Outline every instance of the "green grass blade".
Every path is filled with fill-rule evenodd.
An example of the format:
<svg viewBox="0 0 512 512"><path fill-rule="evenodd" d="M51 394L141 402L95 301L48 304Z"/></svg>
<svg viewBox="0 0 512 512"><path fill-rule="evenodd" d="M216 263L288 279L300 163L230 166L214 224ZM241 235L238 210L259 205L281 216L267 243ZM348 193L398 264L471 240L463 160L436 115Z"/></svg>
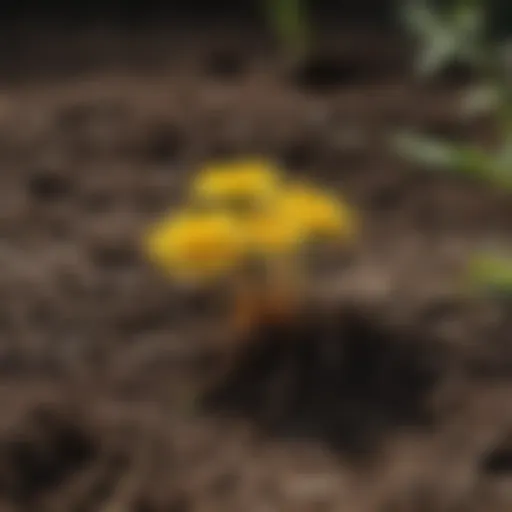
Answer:
<svg viewBox="0 0 512 512"><path fill-rule="evenodd" d="M512 258L502 257L490 254L477 254L469 261L467 271L467 279L473 290L474 289L492 293L505 294L512 297Z"/></svg>
<svg viewBox="0 0 512 512"><path fill-rule="evenodd" d="M489 179L494 165L493 157L478 148L457 146L443 141L413 133L404 132L394 135L391 141L392 147L404 158L433 170L448 172L456 172L471 177Z"/></svg>
<svg viewBox="0 0 512 512"><path fill-rule="evenodd" d="M269 24L280 40L282 45L292 52L302 54L307 50L309 43L309 36L310 28L308 23L307 10L304 0L264 0Z"/></svg>

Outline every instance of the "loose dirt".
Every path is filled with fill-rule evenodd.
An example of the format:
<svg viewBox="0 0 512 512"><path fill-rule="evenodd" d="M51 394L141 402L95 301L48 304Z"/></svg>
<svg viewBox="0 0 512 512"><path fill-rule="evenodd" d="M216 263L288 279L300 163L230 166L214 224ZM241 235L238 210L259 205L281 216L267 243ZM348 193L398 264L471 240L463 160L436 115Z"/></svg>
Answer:
<svg viewBox="0 0 512 512"><path fill-rule="evenodd" d="M361 33L329 38L315 61L299 72L285 74L262 43L248 35L138 33L132 36L106 32L85 35L33 34L14 58L0 66L0 239L2 313L0 319L0 503L3 511L126 511L426 511L503 512L512 510L512 326L509 306L463 296L460 278L462 265L475 247L511 247L512 203L509 196L476 184L421 172L392 153L385 141L397 126L410 126L446 136L490 142L494 137L485 118L469 124L457 117L456 102L465 78L459 73L428 86L415 83L409 75L402 44L382 35ZM188 309L139 254L138 244L144 228L178 198L189 174L210 157L260 152L284 163L292 173L308 175L338 190L362 211L365 225L362 243L352 261L321 290L330 309L322 320L311 314L297 333L262 332L230 378L199 403L194 390L209 360L202 356L202 341L209 335L198 313Z"/></svg>

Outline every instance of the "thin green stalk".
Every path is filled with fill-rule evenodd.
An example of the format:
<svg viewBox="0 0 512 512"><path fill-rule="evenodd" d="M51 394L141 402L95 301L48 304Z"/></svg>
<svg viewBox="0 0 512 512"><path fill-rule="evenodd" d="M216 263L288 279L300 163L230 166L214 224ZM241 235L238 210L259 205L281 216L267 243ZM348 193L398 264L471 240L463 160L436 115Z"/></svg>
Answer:
<svg viewBox="0 0 512 512"><path fill-rule="evenodd" d="M309 46L310 34L310 28L308 22L307 9L304 0L263 0L268 22L279 39L282 47L287 52L299 58L304 56Z"/></svg>

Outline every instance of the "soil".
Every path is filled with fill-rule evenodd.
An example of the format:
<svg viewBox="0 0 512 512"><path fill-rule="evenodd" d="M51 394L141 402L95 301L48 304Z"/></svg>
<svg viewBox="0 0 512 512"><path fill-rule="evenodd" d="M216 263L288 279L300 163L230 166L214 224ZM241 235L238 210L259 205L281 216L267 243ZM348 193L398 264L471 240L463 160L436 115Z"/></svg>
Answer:
<svg viewBox="0 0 512 512"><path fill-rule="evenodd" d="M0 398L0 510L13 511L293 511L499 512L512 510L512 346L510 304L467 296L461 286L461 268L477 247L511 247L512 203L506 193L443 175L429 174L403 161L389 149L387 138L398 126L489 143L494 137L487 118L468 123L457 116L457 100L468 73L454 73L427 85L411 79L404 43L391 36L361 32L326 38L315 59L299 71L286 70L274 59L267 43L247 33L116 33L103 30L92 33L34 33L0 64L0 221L1 237ZM213 156L257 153L276 158L293 173L310 175L336 189L361 210L364 222L363 240L345 269L322 288L328 309L308 315L299 329L287 332L260 332L223 385L197 396L199 378L214 364L203 344L210 334L200 311L192 310L141 257L137 247L143 229L177 199L190 173Z"/></svg>

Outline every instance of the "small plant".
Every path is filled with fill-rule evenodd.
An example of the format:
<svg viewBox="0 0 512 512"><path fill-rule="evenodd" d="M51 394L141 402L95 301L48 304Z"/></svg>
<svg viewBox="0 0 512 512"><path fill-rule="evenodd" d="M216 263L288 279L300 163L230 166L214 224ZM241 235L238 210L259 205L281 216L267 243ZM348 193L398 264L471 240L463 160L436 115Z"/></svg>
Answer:
<svg viewBox="0 0 512 512"><path fill-rule="evenodd" d="M231 298L231 306L227 323L228 335L222 347L223 351L219 379L223 378L236 362L241 342L248 339L247 335L263 324L293 324L300 316L307 286L314 277L306 263L307 247L322 245L335 248L350 245L354 241L358 226L354 212L338 198L312 185L285 179L284 173L270 162L249 159L211 165L201 170L193 180L184 207L152 226L144 243L144 252L174 282L189 284L202 291L213 290Z"/></svg>
<svg viewBox="0 0 512 512"><path fill-rule="evenodd" d="M469 90L462 103L462 112L469 116L486 111L494 115L500 141L492 151L472 145L456 144L410 132L397 133L391 141L400 155L429 169L456 173L488 182L507 189L512 189L512 83L505 56L505 46L488 41L485 32L485 13L483 0L453 0L445 5L445 11L436 10L427 0L409 0L404 7L404 17L410 30L421 41L416 66L422 77L430 77L453 61L462 61L471 65L479 75L481 84Z"/></svg>
<svg viewBox="0 0 512 512"><path fill-rule="evenodd" d="M241 160L206 166L192 181L185 208L156 223L151 229L145 243L145 253L175 281L193 282L200 287L216 281L237 290L244 290L243 317L247 320L247 290L254 289L254 296L272 297L274 305L276 296L294 303L300 294L295 285L304 282L308 269L304 259L305 248L318 245L333 246L350 245L355 239L357 225L354 212L336 197L313 185L286 180L280 169L268 162L257 160ZM252 324L262 321L255 313ZM244 325L251 323L244 319Z"/></svg>
<svg viewBox="0 0 512 512"><path fill-rule="evenodd" d="M406 26L419 43L419 48L416 63L416 71L422 79L430 78L454 62L461 62L472 67L479 75L481 83L463 97L462 112L468 117L484 112L490 113L494 116L500 141L498 145L491 151L472 145L459 145L409 132L400 133L394 137L392 142L395 148L403 157L421 164L426 168L443 172L455 172L468 178L479 180L512 192L512 88L509 58L510 49L507 45L490 42L486 36L485 0L454 0L445 3L444 10L434 8L429 0L408 0L404 5L402 13ZM480 253L472 256L467 267L465 277L471 288L501 296L512 294L512 259L505 257Z"/></svg>
<svg viewBox="0 0 512 512"><path fill-rule="evenodd" d="M431 0L403 0L400 14L404 26L415 40L418 46L415 62L415 70L420 77L425 78L431 77L455 63L460 63L472 66L479 66L480 52L485 33L485 14L482 0L452 0L444 3L443 8L433 8Z"/></svg>

